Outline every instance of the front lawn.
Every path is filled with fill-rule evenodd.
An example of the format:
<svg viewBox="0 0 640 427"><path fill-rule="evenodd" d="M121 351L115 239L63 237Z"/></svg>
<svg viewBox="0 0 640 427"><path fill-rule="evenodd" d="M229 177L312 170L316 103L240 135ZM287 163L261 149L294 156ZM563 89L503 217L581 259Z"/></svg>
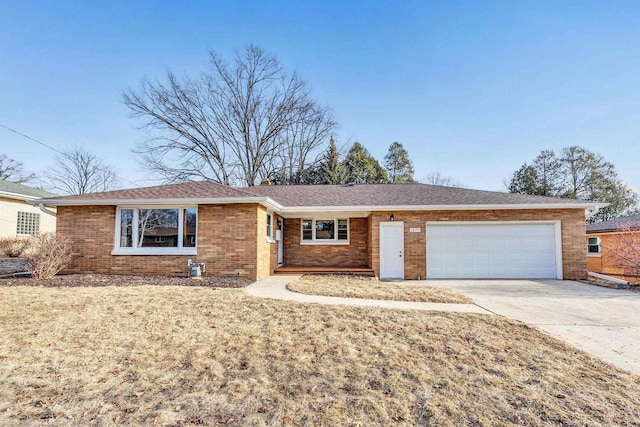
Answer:
<svg viewBox="0 0 640 427"><path fill-rule="evenodd" d="M447 289L425 286L408 285L391 282L381 282L372 277L341 275L307 275L287 285L289 290L305 294L353 298L404 301L443 303L472 303L471 299L459 293Z"/></svg>
<svg viewBox="0 0 640 427"><path fill-rule="evenodd" d="M637 425L640 419L640 378L620 370L533 329L501 317L304 304L253 298L240 289L153 285L126 287L54 287L0 286L0 425L105 425L120 424L165 425L453 425Z"/></svg>

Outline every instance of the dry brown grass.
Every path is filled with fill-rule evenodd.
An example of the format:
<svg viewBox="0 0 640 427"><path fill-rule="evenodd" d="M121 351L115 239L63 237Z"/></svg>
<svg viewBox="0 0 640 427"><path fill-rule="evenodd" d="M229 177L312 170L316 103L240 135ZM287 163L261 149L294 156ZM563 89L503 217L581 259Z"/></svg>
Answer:
<svg viewBox="0 0 640 427"><path fill-rule="evenodd" d="M166 286L114 287L17 287L0 287L0 425L123 425L422 425L638 425L640 421L640 378L619 370L535 330L500 317L314 305L258 299L248 296L243 290Z"/></svg>
<svg viewBox="0 0 640 427"><path fill-rule="evenodd" d="M387 300L444 303L472 303L471 299L459 293L447 289L424 286L405 285L392 282L379 282L375 278L363 276L333 275L306 275L287 286L290 291L306 294L353 298Z"/></svg>

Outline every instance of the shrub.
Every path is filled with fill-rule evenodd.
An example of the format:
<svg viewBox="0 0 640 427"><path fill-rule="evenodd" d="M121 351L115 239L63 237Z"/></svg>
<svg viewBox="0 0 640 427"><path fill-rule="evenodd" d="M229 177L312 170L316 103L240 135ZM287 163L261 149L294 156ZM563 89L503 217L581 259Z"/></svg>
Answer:
<svg viewBox="0 0 640 427"><path fill-rule="evenodd" d="M30 239L26 238L0 238L0 254L9 257L21 257L23 253L25 253L28 248L30 244Z"/></svg>
<svg viewBox="0 0 640 427"><path fill-rule="evenodd" d="M70 263L73 257L72 244L70 239L61 235L53 233L44 233L32 237L30 240L31 245L26 253L26 261L30 268L33 277L40 279L48 279L53 277Z"/></svg>

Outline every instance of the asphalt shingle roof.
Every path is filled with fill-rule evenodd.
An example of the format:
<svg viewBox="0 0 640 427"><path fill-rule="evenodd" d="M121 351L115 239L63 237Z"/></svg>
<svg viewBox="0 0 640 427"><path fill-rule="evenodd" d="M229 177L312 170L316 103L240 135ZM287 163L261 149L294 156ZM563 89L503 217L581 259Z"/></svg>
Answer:
<svg viewBox="0 0 640 427"><path fill-rule="evenodd" d="M535 196L421 184L380 184L346 185L298 185L284 186L266 185L243 188L237 188L226 186L209 181L201 181L141 188L120 190L73 196L56 197L51 199L63 201L88 201L93 200L97 202L109 200L181 199L242 198L259 196L268 197L285 207L364 206L424 206L485 205L550 204L567 205L587 202L579 200Z"/></svg>
<svg viewBox="0 0 640 427"><path fill-rule="evenodd" d="M606 221L590 224L587 225L587 233L604 232L613 231L617 231L623 229L627 227L640 227L640 214L635 214L637 215L632 215L621 217Z"/></svg>
<svg viewBox="0 0 640 427"><path fill-rule="evenodd" d="M430 205L464 205L507 204L570 204L582 201L575 200L507 193L439 186L415 183L416 184L377 184L355 185L311 185L283 186L257 186L246 190L253 193L270 197L284 206L371 206Z"/></svg>
<svg viewBox="0 0 640 427"><path fill-rule="evenodd" d="M201 181L197 182L188 182L130 189L116 190L97 193L90 193L86 194L55 197L55 200L77 200L81 201L92 200L100 201L101 200L166 199L213 198L240 197L250 197L254 195L240 189L219 184L209 181Z"/></svg>
<svg viewBox="0 0 640 427"><path fill-rule="evenodd" d="M56 194L48 192L29 187L24 185L11 182L3 180L0 180L0 192L4 192L16 194L31 197L37 197L39 198L56 196L54 195Z"/></svg>

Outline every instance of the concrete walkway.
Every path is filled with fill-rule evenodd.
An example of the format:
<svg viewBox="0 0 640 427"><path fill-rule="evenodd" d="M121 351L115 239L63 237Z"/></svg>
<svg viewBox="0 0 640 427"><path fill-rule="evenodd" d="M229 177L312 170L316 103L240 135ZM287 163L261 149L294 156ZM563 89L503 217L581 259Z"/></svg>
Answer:
<svg viewBox="0 0 640 427"><path fill-rule="evenodd" d="M256 282L245 288L246 292L255 297L266 298L307 303L313 303L331 305L363 306L410 310L420 310L465 313L488 314L493 313L474 304L455 304L378 300L310 295L293 292L287 289L286 285L302 276L298 275L274 275Z"/></svg>

